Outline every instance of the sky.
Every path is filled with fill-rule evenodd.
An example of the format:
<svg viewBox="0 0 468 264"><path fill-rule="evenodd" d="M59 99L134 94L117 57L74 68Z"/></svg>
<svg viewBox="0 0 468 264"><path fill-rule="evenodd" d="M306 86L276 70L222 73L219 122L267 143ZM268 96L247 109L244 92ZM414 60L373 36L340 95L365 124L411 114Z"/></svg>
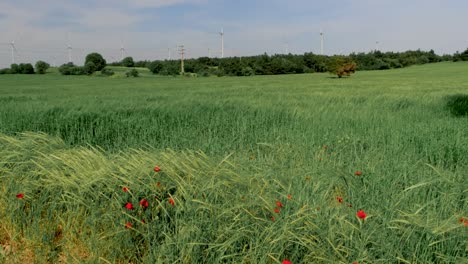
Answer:
<svg viewBox="0 0 468 264"><path fill-rule="evenodd" d="M0 67L8 67L12 61L10 42L14 41L16 63L27 62L34 63L38 60L44 60L54 66L68 62L67 45L71 46L72 62L81 65L87 53L96 52L102 54L107 61L120 61L122 46L125 56L131 56L136 60L174 59L179 57L177 46L184 45L187 57L221 56L221 41L220 30L224 29L224 56L238 56L287 53L300 54L307 52L320 53L320 29L324 31L324 53L329 55L356 52L366 52L377 49L384 51L427 50L434 49L437 54L451 54L468 49L468 0L462 0L288 0L85 0L0 0Z"/></svg>

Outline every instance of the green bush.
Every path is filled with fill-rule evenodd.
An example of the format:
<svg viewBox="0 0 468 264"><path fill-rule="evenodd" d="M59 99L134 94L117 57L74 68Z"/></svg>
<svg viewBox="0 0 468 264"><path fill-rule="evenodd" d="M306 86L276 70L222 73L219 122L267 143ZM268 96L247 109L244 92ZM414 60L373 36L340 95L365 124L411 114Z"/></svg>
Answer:
<svg viewBox="0 0 468 264"><path fill-rule="evenodd" d="M75 65L71 62L64 64L59 67L59 72L63 75L81 75L85 74L83 67L80 67Z"/></svg>
<svg viewBox="0 0 468 264"><path fill-rule="evenodd" d="M90 75L94 73L97 69L96 64L91 61L87 61L89 62L86 62L83 68L83 72L88 75Z"/></svg>
<svg viewBox="0 0 468 264"><path fill-rule="evenodd" d="M468 94L458 94L447 97L447 101L446 105L447 107L454 116L467 116L468 114Z"/></svg>
<svg viewBox="0 0 468 264"><path fill-rule="evenodd" d="M106 76L110 76L114 75L114 71L112 69L108 68L105 68L101 70L101 75Z"/></svg>
<svg viewBox="0 0 468 264"><path fill-rule="evenodd" d="M132 69L132 70L126 72L126 77L139 77L139 73L136 69Z"/></svg>

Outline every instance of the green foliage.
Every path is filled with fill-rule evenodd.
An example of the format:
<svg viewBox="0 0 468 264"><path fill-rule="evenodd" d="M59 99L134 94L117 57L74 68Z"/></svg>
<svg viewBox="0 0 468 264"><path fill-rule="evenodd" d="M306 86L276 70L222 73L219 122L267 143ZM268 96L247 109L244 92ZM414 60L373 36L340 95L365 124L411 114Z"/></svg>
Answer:
<svg viewBox="0 0 468 264"><path fill-rule="evenodd" d="M33 68L32 64L28 63L20 63L19 66L19 73L22 74L34 74L34 66Z"/></svg>
<svg viewBox="0 0 468 264"><path fill-rule="evenodd" d="M468 49L465 50L465 51L460 54L460 60L463 61L468 61Z"/></svg>
<svg viewBox="0 0 468 264"><path fill-rule="evenodd" d="M134 69L133 69L129 71L128 71L124 74L126 74L126 77L139 77L139 73L138 70Z"/></svg>
<svg viewBox="0 0 468 264"><path fill-rule="evenodd" d="M10 74L11 72L10 68L2 68L4 69L0 69L0 75L5 74Z"/></svg>
<svg viewBox="0 0 468 264"><path fill-rule="evenodd" d="M122 66L127 67L134 67L135 65L135 63L132 57L125 57L121 62Z"/></svg>
<svg viewBox="0 0 468 264"><path fill-rule="evenodd" d="M39 74L45 74L47 70L50 66L49 64L43 61L37 61L35 65L36 72Z"/></svg>
<svg viewBox="0 0 468 264"><path fill-rule="evenodd" d="M163 63L158 61L154 61L150 63L149 64L147 68L154 74L157 74L161 72L161 71L164 67Z"/></svg>
<svg viewBox="0 0 468 264"><path fill-rule="evenodd" d="M467 116L468 114L468 94L455 94L457 95L452 95L447 97L446 104L447 107L454 116Z"/></svg>
<svg viewBox="0 0 468 264"><path fill-rule="evenodd" d="M89 73L85 72L84 67L80 67L75 65L71 62L64 64L59 67L59 72L63 75L84 75Z"/></svg>
<svg viewBox="0 0 468 264"><path fill-rule="evenodd" d="M10 73L13 74L17 74L21 73L21 70L18 64L11 64L10 69Z"/></svg>
<svg viewBox="0 0 468 264"><path fill-rule="evenodd" d="M88 62L92 62L95 66L95 71L101 71L107 64L106 65L106 60L98 53L91 53L87 55L85 59L85 66Z"/></svg>
<svg viewBox="0 0 468 264"><path fill-rule="evenodd" d="M87 61L82 69L84 73L85 74L90 75L94 73L97 69L97 66L92 61L88 61L88 63Z"/></svg>
<svg viewBox="0 0 468 264"><path fill-rule="evenodd" d="M102 69L101 71L101 75L106 76L111 76L115 74L113 70L109 68L105 67L107 68Z"/></svg>

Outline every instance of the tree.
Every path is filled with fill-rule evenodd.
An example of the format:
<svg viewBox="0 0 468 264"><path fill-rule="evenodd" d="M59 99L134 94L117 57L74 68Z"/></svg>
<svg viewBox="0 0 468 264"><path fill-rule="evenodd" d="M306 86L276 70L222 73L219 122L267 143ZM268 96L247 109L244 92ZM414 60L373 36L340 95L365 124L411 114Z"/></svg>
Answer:
<svg viewBox="0 0 468 264"><path fill-rule="evenodd" d="M154 74L156 74L160 73L163 68L163 63L162 63L158 61L154 61L152 62L148 65L148 69Z"/></svg>
<svg viewBox="0 0 468 264"><path fill-rule="evenodd" d="M10 69L10 73L12 74L16 74L20 73L20 69L18 64L11 64Z"/></svg>
<svg viewBox="0 0 468 264"><path fill-rule="evenodd" d="M356 66L356 64L351 58L342 56L335 56L331 58L331 59L328 66L328 70L331 74L335 74L340 78L344 76L349 76L356 71L357 64Z"/></svg>
<svg viewBox="0 0 468 264"><path fill-rule="evenodd" d="M49 64L43 61L37 61L35 65L36 72L39 74L45 74L47 70L50 66Z"/></svg>
<svg viewBox="0 0 468 264"><path fill-rule="evenodd" d="M460 59L463 61L468 61L468 49L465 50L465 51L460 54Z"/></svg>
<svg viewBox="0 0 468 264"><path fill-rule="evenodd" d="M94 64L96 68L94 69L97 71L101 71L106 65L106 60L98 53L91 53L87 55L85 59L85 65L89 62L95 63Z"/></svg>
<svg viewBox="0 0 468 264"><path fill-rule="evenodd" d="M24 74L34 74L34 69L32 65L33 64L27 63L22 63L20 64L19 65L19 73Z"/></svg>
<svg viewBox="0 0 468 264"><path fill-rule="evenodd" d="M133 58L131 57L127 57L123 59L121 63L123 65L121 66L128 67L134 67L135 64Z"/></svg>

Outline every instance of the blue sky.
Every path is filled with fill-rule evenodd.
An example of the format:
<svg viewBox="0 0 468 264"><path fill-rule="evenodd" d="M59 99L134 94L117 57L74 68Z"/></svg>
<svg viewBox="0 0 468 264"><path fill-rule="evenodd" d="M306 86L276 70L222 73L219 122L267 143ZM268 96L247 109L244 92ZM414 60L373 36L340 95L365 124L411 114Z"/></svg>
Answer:
<svg viewBox="0 0 468 264"><path fill-rule="evenodd" d="M468 46L468 1L462 0L342 0L326 1L304 0L240 0L234 1L212 0L54 0L0 0L0 67L8 66L11 62L10 42L14 40L18 53L14 55L17 62L34 62L40 59L58 65L67 61L67 50L68 36L71 45L73 62L81 64L86 54L95 51L100 52L109 61L119 60L122 42L125 49L125 56L132 56L136 59L163 59L176 56L176 46L184 44L190 57L208 56L209 52L213 56L219 56L221 47L219 32L224 27L225 35L225 55L230 56L283 53L287 51L293 53L320 52L320 28L325 32L325 54L346 54L350 52L366 52L376 48L386 51L402 51L410 49L434 50L440 54L465 50Z"/></svg>

